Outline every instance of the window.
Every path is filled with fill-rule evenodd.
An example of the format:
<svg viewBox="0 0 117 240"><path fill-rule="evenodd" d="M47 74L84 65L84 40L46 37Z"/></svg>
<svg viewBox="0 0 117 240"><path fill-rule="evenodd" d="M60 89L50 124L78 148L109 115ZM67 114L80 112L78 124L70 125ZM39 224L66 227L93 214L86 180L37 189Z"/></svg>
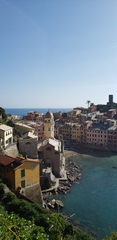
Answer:
<svg viewBox="0 0 117 240"><path fill-rule="evenodd" d="M22 169L21 172L21 177L25 177L25 169Z"/></svg>
<svg viewBox="0 0 117 240"><path fill-rule="evenodd" d="M24 180L22 181L21 182L21 188L25 188L25 180Z"/></svg>

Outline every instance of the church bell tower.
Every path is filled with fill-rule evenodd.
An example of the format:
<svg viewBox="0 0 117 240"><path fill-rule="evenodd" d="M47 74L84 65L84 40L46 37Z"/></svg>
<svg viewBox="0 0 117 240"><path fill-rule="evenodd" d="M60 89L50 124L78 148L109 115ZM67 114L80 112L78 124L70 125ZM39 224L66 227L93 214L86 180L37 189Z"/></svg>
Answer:
<svg viewBox="0 0 117 240"><path fill-rule="evenodd" d="M49 111L45 114L44 119L44 139L46 139L50 138L54 139L54 117L52 112Z"/></svg>

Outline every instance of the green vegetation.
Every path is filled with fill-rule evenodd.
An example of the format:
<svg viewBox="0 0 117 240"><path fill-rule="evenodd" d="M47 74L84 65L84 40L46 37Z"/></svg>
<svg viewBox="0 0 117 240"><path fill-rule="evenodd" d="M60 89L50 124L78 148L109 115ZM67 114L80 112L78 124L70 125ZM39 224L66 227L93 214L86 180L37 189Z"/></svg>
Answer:
<svg viewBox="0 0 117 240"><path fill-rule="evenodd" d="M38 239L43 240L77 240L90 240L94 239L85 233L79 231L71 224L66 221L60 214L50 213L50 212L46 210L41 208L39 204L31 203L27 201L17 198L13 193L9 192L5 193L4 189L5 185L1 183L0 184L0 240L5 239L9 240L14 239L20 240L18 239L27 239L34 240Z"/></svg>
<svg viewBox="0 0 117 240"><path fill-rule="evenodd" d="M15 143L18 139L18 138L22 137L23 133L23 131L18 129L15 125L13 121L8 117L11 116L6 114L4 109L1 107L0 108L0 114L1 118L0 116L0 122L1 124L5 124L11 127L13 127L13 133Z"/></svg>
<svg viewBox="0 0 117 240"><path fill-rule="evenodd" d="M102 239L104 240L117 240L117 232L113 232L115 233L112 233L112 236Z"/></svg>
<svg viewBox="0 0 117 240"><path fill-rule="evenodd" d="M0 108L0 116L2 116L2 119L4 122L7 118L7 116L4 109L1 107Z"/></svg>
<svg viewBox="0 0 117 240"><path fill-rule="evenodd" d="M9 192L5 193L5 186L0 180L0 239L3 240L38 240L36 239L43 240L93 240L94 238L85 233L80 231L76 228L70 223L68 222L59 214L52 213L42 208L41 208L39 204L31 203L25 200L16 197L16 195L11 192ZM116 240L117 238L117 233L113 233L112 236L104 238L103 240Z"/></svg>
<svg viewBox="0 0 117 240"><path fill-rule="evenodd" d="M30 221L20 217L14 213L8 214L1 205L0 207L0 238L1 240L4 239L8 240L15 239L19 240L20 239L37 239L44 240L48 239L48 237L43 228L35 225L34 223Z"/></svg>

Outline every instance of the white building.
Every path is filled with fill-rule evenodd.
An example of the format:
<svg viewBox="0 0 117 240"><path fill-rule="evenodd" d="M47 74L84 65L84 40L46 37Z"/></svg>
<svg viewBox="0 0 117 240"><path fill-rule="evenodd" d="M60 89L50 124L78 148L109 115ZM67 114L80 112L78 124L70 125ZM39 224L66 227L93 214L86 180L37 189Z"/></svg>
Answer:
<svg viewBox="0 0 117 240"><path fill-rule="evenodd" d="M9 126L2 124L0 126L0 149L1 147L5 148L9 145L13 143L13 128Z"/></svg>

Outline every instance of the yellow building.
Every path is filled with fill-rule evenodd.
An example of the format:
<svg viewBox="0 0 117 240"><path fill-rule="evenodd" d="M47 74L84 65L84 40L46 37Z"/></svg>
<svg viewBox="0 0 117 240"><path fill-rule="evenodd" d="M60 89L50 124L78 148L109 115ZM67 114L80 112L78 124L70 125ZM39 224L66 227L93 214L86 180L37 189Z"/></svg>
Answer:
<svg viewBox="0 0 117 240"><path fill-rule="evenodd" d="M60 126L59 130L61 135L62 134L63 135L63 139L66 140L71 140L71 124L67 123L66 124L62 126Z"/></svg>
<svg viewBox="0 0 117 240"><path fill-rule="evenodd" d="M77 142L81 142L81 133L80 135L81 131L81 124L77 124L76 127L76 137L77 135L76 140Z"/></svg>
<svg viewBox="0 0 117 240"><path fill-rule="evenodd" d="M76 125L77 124L71 124L71 140L76 142L77 136L77 132L76 129L77 131Z"/></svg>
<svg viewBox="0 0 117 240"><path fill-rule="evenodd" d="M80 142L81 141L80 136L80 129L81 125L76 123L72 123L74 124L71 124L71 140L76 142Z"/></svg>
<svg viewBox="0 0 117 240"><path fill-rule="evenodd" d="M10 187L16 190L20 187L22 190L22 188L24 189L28 187L33 186L36 184L40 184L40 169L39 160L30 159L26 159L17 157L16 158L6 155L2 155L4 156L0 156L0 178Z"/></svg>
<svg viewBox="0 0 117 240"><path fill-rule="evenodd" d="M53 138L54 138L54 117L52 113L52 112L49 111L45 114L44 119L44 139Z"/></svg>

